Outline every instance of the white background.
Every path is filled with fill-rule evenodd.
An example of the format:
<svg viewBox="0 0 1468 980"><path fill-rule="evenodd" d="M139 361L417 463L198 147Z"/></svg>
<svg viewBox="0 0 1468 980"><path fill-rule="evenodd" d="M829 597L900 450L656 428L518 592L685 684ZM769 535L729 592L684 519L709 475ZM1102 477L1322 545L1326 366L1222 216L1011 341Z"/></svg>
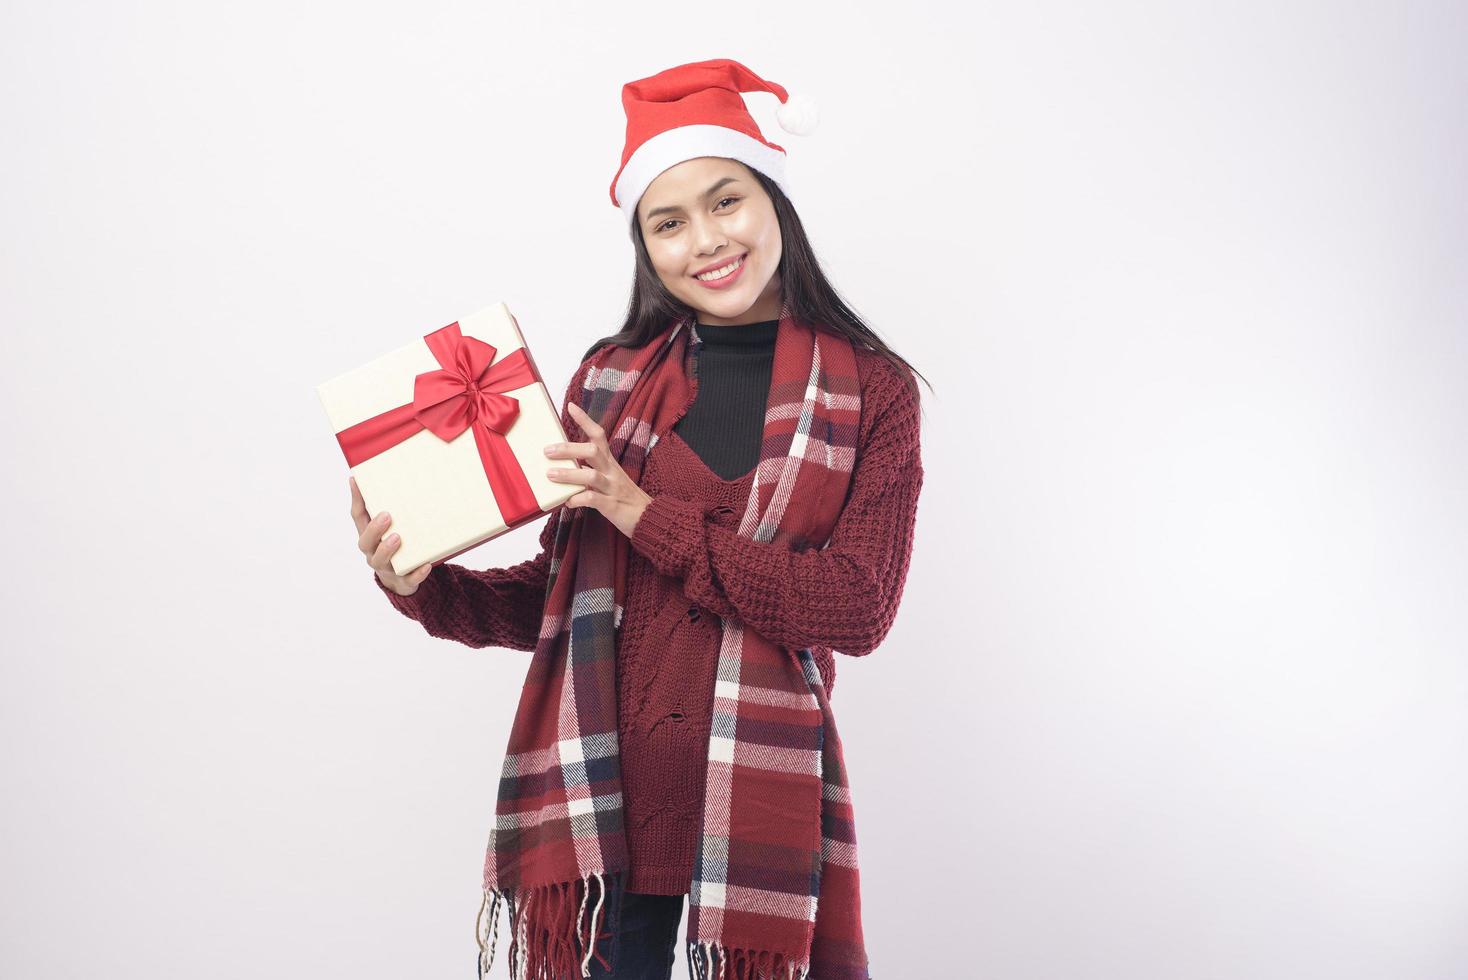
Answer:
<svg viewBox="0 0 1468 980"><path fill-rule="evenodd" d="M920 978L1450 978L1468 975L1468 669L1465 665L1468 174L1468 13L1457 3L557 4L29 3L0 12L0 281L4 524L0 975L21 978L471 977L483 852L509 723L529 654L436 641L388 606L355 546L345 469L313 386L466 313L503 300L515 311L557 396L589 343L619 327L631 283L632 249L607 191L622 151L621 84L683 62L729 56L821 104L821 127L806 139L780 131L772 95L747 97L768 137L788 148L793 194L824 265L844 297L925 374L924 489L903 609L884 645L866 659L841 658L834 698L856 802L867 944L877 980ZM536 531L524 528L463 557L479 568L533 555Z"/></svg>

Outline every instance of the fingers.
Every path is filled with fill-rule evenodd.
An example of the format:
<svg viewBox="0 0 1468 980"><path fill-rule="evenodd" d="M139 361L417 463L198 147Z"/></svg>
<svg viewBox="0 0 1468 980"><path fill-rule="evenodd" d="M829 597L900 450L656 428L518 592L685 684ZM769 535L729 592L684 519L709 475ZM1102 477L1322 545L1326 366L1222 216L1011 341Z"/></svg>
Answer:
<svg viewBox="0 0 1468 980"><path fill-rule="evenodd" d="M578 424L591 441L595 442L599 440L605 444L605 434L603 428L594 420L578 405L573 402L567 402L568 410L574 413L574 417Z"/></svg>
<svg viewBox="0 0 1468 980"><path fill-rule="evenodd" d="M359 549L370 558L378 549L382 541L383 535L391 523L391 517L387 512L383 512L366 524L365 528L359 536Z"/></svg>
<svg viewBox="0 0 1468 980"><path fill-rule="evenodd" d="M391 556L400 546L400 538L396 533L386 536L376 547L369 559L369 564L376 570L392 575L397 575L390 563Z"/></svg>
<svg viewBox="0 0 1468 980"><path fill-rule="evenodd" d="M351 513L359 535L363 532L368 522L365 502L355 482L354 477L349 477L352 498L351 507Z"/></svg>
<svg viewBox="0 0 1468 980"><path fill-rule="evenodd" d="M550 443L544 448L545 455L549 458L560 458L585 460L589 462L596 456L599 450L597 445L587 442Z"/></svg>
<svg viewBox="0 0 1468 980"><path fill-rule="evenodd" d="M373 519L368 518L364 501L353 477L349 477L352 494L352 516L359 532L359 548L367 558L368 564L377 571L391 577L398 577L391 565L391 557L401 545L400 536L394 533L384 537L384 533L391 524L390 514L383 512ZM429 561L420 566L402 579L416 587L431 573L433 566Z"/></svg>
<svg viewBox="0 0 1468 980"><path fill-rule="evenodd" d="M547 477L555 482L567 484L580 484L592 489L602 490L606 484L606 478L597 470L589 468L549 468L547 472Z"/></svg>

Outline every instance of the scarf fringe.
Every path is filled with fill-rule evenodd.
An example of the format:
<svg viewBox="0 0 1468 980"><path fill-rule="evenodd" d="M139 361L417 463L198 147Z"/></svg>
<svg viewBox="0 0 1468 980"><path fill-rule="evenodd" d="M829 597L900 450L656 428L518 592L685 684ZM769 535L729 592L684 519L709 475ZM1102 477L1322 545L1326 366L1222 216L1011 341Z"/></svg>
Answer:
<svg viewBox="0 0 1468 980"><path fill-rule="evenodd" d="M771 951L739 948L729 949L715 942L702 942L690 940L687 945L687 957L690 980L808 980L810 965L798 963L782 953ZM717 966L717 976L710 973L715 962Z"/></svg>
<svg viewBox="0 0 1468 980"><path fill-rule="evenodd" d="M512 938L508 953L511 980L564 980L574 974L589 978L592 955L610 970L609 960L596 950L595 941L614 937L612 932L603 930L607 882L601 872L593 872L579 879L517 890L485 889L476 925L478 978L484 980L492 970L499 929L499 909L502 903L507 907ZM583 929L593 880L600 886L589 924ZM530 934L530 908L535 908L534 936Z"/></svg>

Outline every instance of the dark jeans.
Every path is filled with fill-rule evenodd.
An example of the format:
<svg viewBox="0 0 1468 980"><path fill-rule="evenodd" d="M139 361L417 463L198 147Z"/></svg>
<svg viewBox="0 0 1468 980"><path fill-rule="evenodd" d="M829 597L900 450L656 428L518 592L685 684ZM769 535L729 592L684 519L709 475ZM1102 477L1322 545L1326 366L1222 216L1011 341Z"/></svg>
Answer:
<svg viewBox="0 0 1468 980"><path fill-rule="evenodd" d="M615 971L609 972L595 956L590 960L591 980L671 980L686 895L665 896L626 892L623 897ZM610 940L604 940L606 947L598 947L599 951L610 948Z"/></svg>

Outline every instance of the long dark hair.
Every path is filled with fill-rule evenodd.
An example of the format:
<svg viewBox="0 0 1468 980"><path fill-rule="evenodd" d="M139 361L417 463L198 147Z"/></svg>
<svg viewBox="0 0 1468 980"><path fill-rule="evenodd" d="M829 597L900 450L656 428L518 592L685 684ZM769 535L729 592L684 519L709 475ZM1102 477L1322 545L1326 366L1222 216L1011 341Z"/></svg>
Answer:
<svg viewBox="0 0 1468 980"><path fill-rule="evenodd" d="M899 367L917 375L932 390L931 383L883 341L842 299L823 273L794 206L776 183L754 168L747 168L768 194L775 208L782 239L782 254L778 268L782 299L789 304L792 314L806 322L845 335L856 346L873 350ZM605 344L634 348L646 345L667 327L670 320L692 315L695 311L669 292L660 280L647 251L640 222L630 222L630 234L636 254L633 284L626 319L619 333L597 340L583 357L583 362Z"/></svg>

